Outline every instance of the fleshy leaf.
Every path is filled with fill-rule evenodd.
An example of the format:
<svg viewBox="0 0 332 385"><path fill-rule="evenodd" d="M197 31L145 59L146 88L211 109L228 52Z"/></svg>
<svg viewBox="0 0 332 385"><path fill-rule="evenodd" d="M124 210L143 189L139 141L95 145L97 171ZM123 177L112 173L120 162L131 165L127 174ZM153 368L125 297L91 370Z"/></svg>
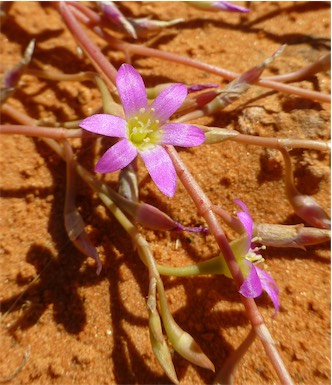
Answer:
<svg viewBox="0 0 332 385"><path fill-rule="evenodd" d="M179 384L179 383L173 363L169 348L166 342L162 333L162 328L160 318L157 312L150 312L149 317L149 331L151 344L155 355L158 361L171 381L175 384Z"/></svg>

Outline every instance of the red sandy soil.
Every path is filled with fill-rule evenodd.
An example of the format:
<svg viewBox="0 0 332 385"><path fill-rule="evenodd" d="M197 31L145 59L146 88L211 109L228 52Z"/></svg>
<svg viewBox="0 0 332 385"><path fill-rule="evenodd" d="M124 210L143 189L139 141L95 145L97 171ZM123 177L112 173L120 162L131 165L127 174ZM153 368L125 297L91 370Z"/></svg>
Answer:
<svg viewBox="0 0 332 385"><path fill-rule="evenodd" d="M83 257L68 240L63 223L63 209L65 189L65 165L41 140L20 136L2 136L0 144L1 172L0 290L2 319L1 328L0 381L12 384L46 385L150 384L170 383L153 355L149 339L146 303L148 275L125 232L86 185L78 181L77 203L86 223L89 236L101 255L103 266L102 275L96 276L94 261ZM138 42L151 47L176 53L239 72L261 62L281 45L287 43L286 51L264 72L265 76L291 72L313 62L328 52L330 43L330 2L240 2L252 11L245 15L195 10L183 3L167 2L127 2L118 5L127 16L138 17L149 16L163 20L181 17L186 21L161 32L141 38ZM295 384L330 384L330 249L327 243L304 250L267 248L264 267L275 279L280 289L281 309L276 319L272 318L274 310L268 295L262 295L257 302ZM283 162L278 152L230 142L179 151L182 157L213 203L233 212L236 208L231 200L239 198L246 202L255 221L285 224L302 223L293 211L285 195ZM229 353L242 342L250 328L236 289L231 280L223 277L202 276L198 278L163 278L172 314L181 327L191 333L218 370ZM282 137L296 137L325 140L329 139L330 105L254 87L241 100L212 117L201 119L197 123L230 128L254 135ZM16 64L30 40L36 37L37 45L31 67L71 73L92 69L88 59L80 57L74 40L64 26L58 13L51 3L13 2L2 28L1 37L1 64L4 70ZM99 94L93 83L63 82L56 83L25 74L18 90L6 103L47 124L84 118L100 103ZM211 236L185 233L167 233L142 230L150 244L157 262L176 266L187 264L217 255L217 248ZM330 203L329 154L294 149L291 153L297 185L301 192L311 195L328 211ZM134 55L132 62L150 86L164 82L201 83L227 83L217 76L169 62ZM140 183L141 199L162 209L175 219L188 226L204 225L180 182L174 199L165 198L152 183L140 161ZM241 363L236 376L236 384L275 384L279 382L260 342L256 340ZM174 363L181 384L204 384L213 382L213 372L193 366L174 352ZM81 146L79 141L74 142L79 161L91 170L99 156L93 142L85 140ZM328 93L330 85L329 73L320 73L296 85ZM125 59L123 54L107 48L106 43L90 34L117 68ZM118 173L105 177L116 188ZM1 123L16 123L4 114Z"/></svg>

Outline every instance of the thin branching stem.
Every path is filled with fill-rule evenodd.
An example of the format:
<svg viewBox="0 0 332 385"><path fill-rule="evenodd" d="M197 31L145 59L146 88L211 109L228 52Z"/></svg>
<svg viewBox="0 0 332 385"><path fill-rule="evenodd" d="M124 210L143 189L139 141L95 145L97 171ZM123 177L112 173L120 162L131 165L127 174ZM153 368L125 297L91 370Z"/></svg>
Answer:
<svg viewBox="0 0 332 385"><path fill-rule="evenodd" d="M59 10L67 27L78 42L81 47L87 54L97 70L104 78L111 90L112 90L116 87L114 86L117 72L113 65L106 58L101 52L99 48L89 39L84 30L77 21L69 9L68 5L64 2L59 2L58 4Z"/></svg>
<svg viewBox="0 0 332 385"><path fill-rule="evenodd" d="M122 41L106 33L100 26L102 23L102 19L96 13L89 9L89 13L85 13L86 18L80 18L80 21L88 27L92 28L94 32L107 41L111 47L115 48L124 52L126 56L134 54L150 57L155 57L160 59L178 63L214 74L231 81L240 76L238 73L206 63L180 55L140 45ZM271 89L285 93L299 96L304 98L321 102L330 103L331 101L331 96L320 92L304 89L286 84L280 82L262 78L255 84L262 87ZM79 10L82 12L82 6L79 6ZM76 4L70 4L78 8Z"/></svg>

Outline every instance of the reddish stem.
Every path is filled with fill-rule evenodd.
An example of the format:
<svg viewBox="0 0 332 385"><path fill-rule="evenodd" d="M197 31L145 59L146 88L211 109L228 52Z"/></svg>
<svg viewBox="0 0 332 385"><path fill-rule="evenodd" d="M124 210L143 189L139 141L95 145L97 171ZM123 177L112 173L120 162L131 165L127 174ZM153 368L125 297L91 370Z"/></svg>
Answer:
<svg viewBox="0 0 332 385"><path fill-rule="evenodd" d="M59 10L66 25L79 44L89 57L95 67L107 83L111 90L115 89L114 85L116 80L117 71L113 65L107 59L102 53L98 47L89 39L87 35L76 19L73 15L66 3L61 1L58 5Z"/></svg>
<svg viewBox="0 0 332 385"><path fill-rule="evenodd" d="M210 231L214 236L219 246L234 280L238 288L243 284L244 279L232 250L222 229L213 211L213 206L209 199L195 180L181 159L174 147L169 145L164 147L171 158L179 178L194 202L198 210L199 214L203 216L207 223ZM294 384L275 346L275 344L267 328L264 323L264 320L259 311L254 299L241 296L242 303L244 304L247 316L251 323L256 333L262 342L266 352L271 361L282 384L287 385Z"/></svg>

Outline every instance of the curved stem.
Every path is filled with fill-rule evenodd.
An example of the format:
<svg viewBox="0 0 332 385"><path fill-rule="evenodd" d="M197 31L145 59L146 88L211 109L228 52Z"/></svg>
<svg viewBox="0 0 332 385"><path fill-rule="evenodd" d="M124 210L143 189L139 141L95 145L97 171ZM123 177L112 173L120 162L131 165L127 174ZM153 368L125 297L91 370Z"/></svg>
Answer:
<svg viewBox="0 0 332 385"><path fill-rule="evenodd" d="M233 80L240 76L238 73L214 66L200 61L176 54L160 50L126 42L117 39L104 32L100 26L96 24L96 20L101 20L99 16L89 9L89 13L84 13L85 18L80 20L88 27L92 28L94 32L108 42L111 47L121 50L127 55L132 54L137 54L150 57L156 57L161 59L178 63L214 74L218 75L228 80ZM279 82L263 78L257 81L256 85L285 93L299 96L311 100L316 100L320 102L331 103L331 95L315 91L311 91ZM72 31L78 40L77 32ZM81 6L79 11L83 12ZM94 64L97 60L93 60Z"/></svg>
<svg viewBox="0 0 332 385"><path fill-rule="evenodd" d="M107 39L110 45L117 49L121 49L128 53L139 54L144 56L155 57L166 60L179 63L220 76L228 80L233 80L241 75L238 73L224 69L202 62L176 54L162 51L155 49L125 42L116 41L113 39ZM321 93L316 91L312 91L266 79L260 79L255 85L271 89L285 93L299 96L305 98L305 99L316 100L320 102L331 103L331 95Z"/></svg>

